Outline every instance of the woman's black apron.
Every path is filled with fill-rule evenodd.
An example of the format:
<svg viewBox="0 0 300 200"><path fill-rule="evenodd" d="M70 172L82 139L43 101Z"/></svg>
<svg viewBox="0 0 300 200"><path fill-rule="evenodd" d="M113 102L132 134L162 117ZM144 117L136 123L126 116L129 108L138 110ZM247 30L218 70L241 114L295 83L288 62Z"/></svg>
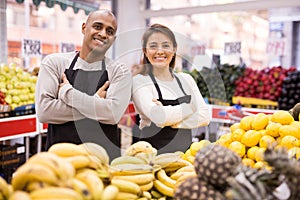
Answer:
<svg viewBox="0 0 300 200"><path fill-rule="evenodd" d="M68 142L72 143L79 144L86 142L93 142L98 144L105 148L111 159L120 156L121 152L120 145L121 147L120 136L120 132L117 125L104 124L95 120L86 118L80 120L74 121L70 121L63 124L48 124L48 128L46 146L46 150L53 144L61 142ZM102 70L94 71L86 71L79 69L73 70L75 64L79 56L79 52L78 52L72 62L69 68L65 70L66 77L72 86L76 89L89 95L94 95L99 88L108 80L108 75L105 63L103 59L102 66ZM88 107L91 105L85 105Z"/></svg>
<svg viewBox="0 0 300 200"><path fill-rule="evenodd" d="M144 127L141 131L141 140L149 142L150 144L158 150L158 153L163 153L170 152L181 151L185 152L189 147L192 141L192 136L191 129L178 129L167 126L162 128L157 126L153 123L148 127ZM174 106L179 105L183 103L190 103L191 95L187 95L183 89L182 85L178 77L174 75L175 79L176 79L178 84L184 95L181 97L174 100L167 100L162 98L162 94L160 89L154 76L151 72L149 75L153 82L157 91L159 97L158 101L160 101L163 106Z"/></svg>

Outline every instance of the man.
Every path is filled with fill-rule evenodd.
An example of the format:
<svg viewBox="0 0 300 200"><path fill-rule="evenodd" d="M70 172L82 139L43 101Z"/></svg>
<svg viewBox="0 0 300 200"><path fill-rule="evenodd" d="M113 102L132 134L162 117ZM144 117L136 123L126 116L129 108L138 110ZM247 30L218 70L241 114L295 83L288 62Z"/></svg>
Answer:
<svg viewBox="0 0 300 200"><path fill-rule="evenodd" d="M82 48L80 52L60 53L55 53L47 56L43 61L41 65L38 77L36 89L36 111L39 121L43 123L48 123L48 128L46 150L53 144L61 142L69 142L77 144L85 142L94 142L104 147L107 151L111 159L120 156L120 135L117 125L128 105L131 95L131 88L132 82L130 70L127 66L107 58L105 55L107 51L112 45L116 38L117 24L116 19L112 12L105 10L99 10L89 14L86 23L82 23L82 31L83 37Z"/></svg>

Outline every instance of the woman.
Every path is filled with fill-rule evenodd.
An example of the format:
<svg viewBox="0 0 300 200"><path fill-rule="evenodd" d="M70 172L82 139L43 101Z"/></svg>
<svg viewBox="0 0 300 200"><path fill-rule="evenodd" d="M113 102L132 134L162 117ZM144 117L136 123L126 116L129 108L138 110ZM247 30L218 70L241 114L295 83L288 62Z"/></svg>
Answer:
<svg viewBox="0 0 300 200"><path fill-rule="evenodd" d="M192 142L192 138L191 129L209 124L209 110L193 78L188 73L174 73L177 45L176 39L174 33L168 28L159 24L154 24L145 32L142 39L143 61L143 69L140 73L133 77L133 85L132 98L135 108L141 119L140 124L141 133L140 140L147 141L157 148L159 153L181 151L186 151Z"/></svg>

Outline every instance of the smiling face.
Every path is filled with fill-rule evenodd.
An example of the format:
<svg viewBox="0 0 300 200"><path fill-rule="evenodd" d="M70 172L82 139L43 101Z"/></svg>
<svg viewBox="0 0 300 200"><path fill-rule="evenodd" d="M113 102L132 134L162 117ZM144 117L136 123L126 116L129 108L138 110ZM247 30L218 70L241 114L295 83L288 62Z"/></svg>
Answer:
<svg viewBox="0 0 300 200"><path fill-rule="evenodd" d="M176 49L173 44L170 38L166 35L160 32L154 32L148 39L146 46L145 52L144 52L149 61L153 66L153 67L162 68L169 68L170 62L171 62L174 55L175 55Z"/></svg>
<svg viewBox="0 0 300 200"><path fill-rule="evenodd" d="M116 29L117 31L117 25L116 20L114 16L111 12L100 10L102 11L98 11L91 13L86 22L82 26L82 32L84 36L83 40L82 49L83 56L90 56L89 54L91 53L102 59L107 51L113 43L115 39Z"/></svg>

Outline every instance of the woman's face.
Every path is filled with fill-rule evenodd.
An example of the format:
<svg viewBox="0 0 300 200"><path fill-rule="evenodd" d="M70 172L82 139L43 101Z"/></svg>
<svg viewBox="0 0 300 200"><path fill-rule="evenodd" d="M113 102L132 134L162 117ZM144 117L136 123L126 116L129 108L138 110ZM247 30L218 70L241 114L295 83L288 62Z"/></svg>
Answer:
<svg viewBox="0 0 300 200"><path fill-rule="evenodd" d="M157 67L161 68L166 67L168 68L171 61L176 51L176 47L175 49L172 42L165 34L158 32L156 32L151 35L148 39L146 47L145 55L153 66L153 67Z"/></svg>

